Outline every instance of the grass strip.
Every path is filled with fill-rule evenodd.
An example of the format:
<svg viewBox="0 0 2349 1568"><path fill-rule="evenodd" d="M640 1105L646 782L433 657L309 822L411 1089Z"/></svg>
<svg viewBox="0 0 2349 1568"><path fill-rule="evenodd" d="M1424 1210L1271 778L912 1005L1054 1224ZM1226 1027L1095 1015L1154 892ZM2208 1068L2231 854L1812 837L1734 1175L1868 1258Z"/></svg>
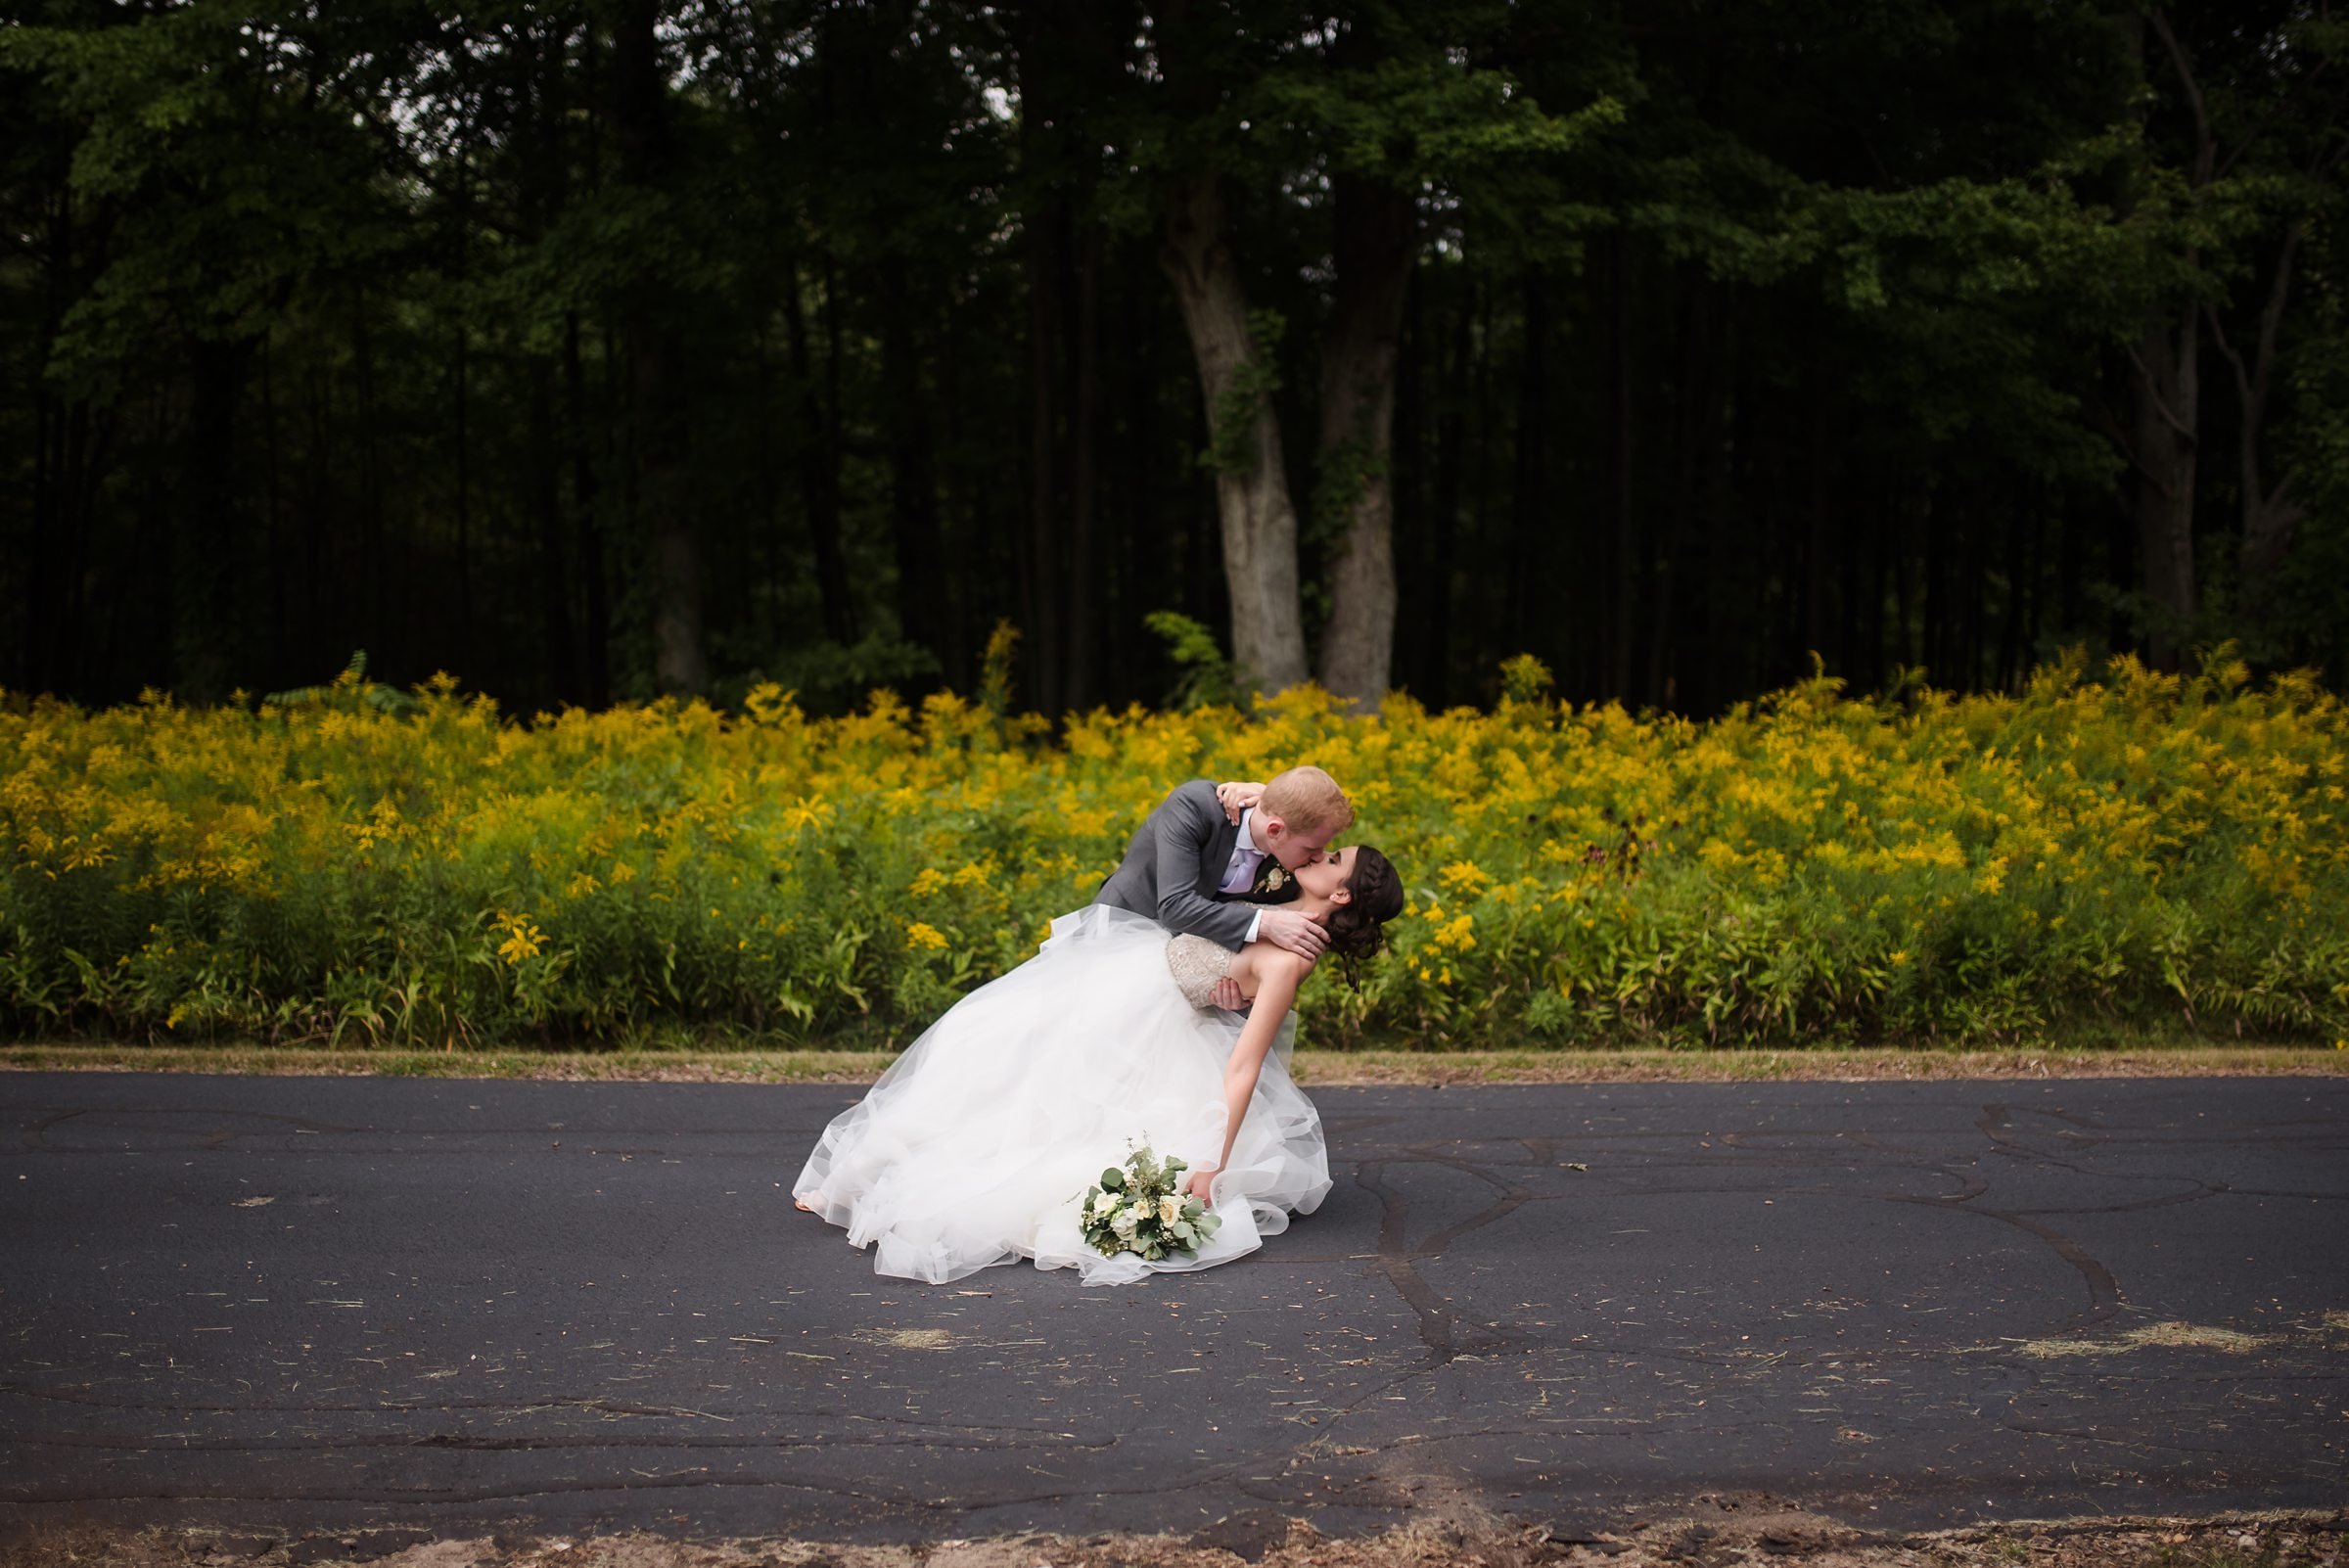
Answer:
<svg viewBox="0 0 2349 1568"><path fill-rule="evenodd" d="M2349 1074L2349 1049L2298 1045L2194 1045L1994 1048L1990 1049L1854 1047L1685 1050L1297 1051L1292 1069L1299 1084L1314 1086L1685 1082L1847 1082L2042 1078L2206 1077ZM895 1057L888 1051L800 1049L572 1052L491 1051L432 1052L230 1045L197 1047L56 1043L0 1046L0 1071L109 1072L650 1082L870 1083Z"/></svg>

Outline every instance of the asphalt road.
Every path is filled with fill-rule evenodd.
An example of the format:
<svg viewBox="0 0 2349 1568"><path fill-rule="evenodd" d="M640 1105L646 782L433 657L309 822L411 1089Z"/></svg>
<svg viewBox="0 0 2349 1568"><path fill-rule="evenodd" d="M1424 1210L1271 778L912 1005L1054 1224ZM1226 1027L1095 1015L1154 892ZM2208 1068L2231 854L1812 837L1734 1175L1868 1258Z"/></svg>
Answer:
<svg viewBox="0 0 2349 1568"><path fill-rule="evenodd" d="M785 1189L818 1130L852 1088L0 1074L0 1528L69 1521L582 1528L902 1541L1009 1531L1192 1530L1218 1519L1302 1515L1338 1534L1457 1499L1565 1524L1701 1494L1759 1494L1886 1529L2012 1517L2339 1503L2349 1465L2349 1082L2310 1080L1323 1089L1338 1185L1322 1210L1236 1266L1114 1290L1015 1267L937 1289L878 1278L838 1232L792 1209Z"/></svg>

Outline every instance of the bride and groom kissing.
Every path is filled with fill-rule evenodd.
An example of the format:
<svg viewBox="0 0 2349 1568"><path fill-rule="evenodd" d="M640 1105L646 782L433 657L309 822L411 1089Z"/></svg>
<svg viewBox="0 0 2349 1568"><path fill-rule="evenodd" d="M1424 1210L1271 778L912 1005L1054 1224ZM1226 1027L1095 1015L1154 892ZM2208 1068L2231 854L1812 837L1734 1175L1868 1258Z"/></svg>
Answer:
<svg viewBox="0 0 2349 1568"><path fill-rule="evenodd" d="M1185 782L1148 815L1091 903L1057 919L1036 956L961 998L903 1051L860 1101L830 1122L792 1187L797 1202L874 1250L876 1272L940 1284L1026 1256L1040 1268L1075 1267L1085 1284L1132 1282L1152 1272L1202 1268L1242 1256L1319 1204L1332 1185L1319 1115L1289 1075L1298 987L1318 962L1335 961L1349 983L1383 945L1383 928L1405 905L1400 876L1378 850L1337 842L1354 818L1351 803L1326 771L1295 766L1263 784ZM1187 1160L1186 1187L1223 1222L1195 1253L1145 1261L1129 1250L1105 1257L1082 1239L1079 1195L1105 1167L1143 1144Z"/></svg>

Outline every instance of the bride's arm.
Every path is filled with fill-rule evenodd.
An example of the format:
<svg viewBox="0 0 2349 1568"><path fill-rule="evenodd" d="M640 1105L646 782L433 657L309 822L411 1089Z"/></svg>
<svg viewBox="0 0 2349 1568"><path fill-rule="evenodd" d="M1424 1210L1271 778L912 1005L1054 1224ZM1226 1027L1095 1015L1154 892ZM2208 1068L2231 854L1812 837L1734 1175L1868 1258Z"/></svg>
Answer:
<svg viewBox="0 0 2349 1568"><path fill-rule="evenodd" d="M1267 944L1257 944L1258 988L1251 1014L1231 1053L1224 1077L1226 1130L1221 1150L1214 1166L1193 1172L1184 1187L1205 1202L1212 1202L1212 1178L1228 1165L1235 1139L1251 1102L1265 1057L1293 1003L1300 983L1312 962Z"/></svg>

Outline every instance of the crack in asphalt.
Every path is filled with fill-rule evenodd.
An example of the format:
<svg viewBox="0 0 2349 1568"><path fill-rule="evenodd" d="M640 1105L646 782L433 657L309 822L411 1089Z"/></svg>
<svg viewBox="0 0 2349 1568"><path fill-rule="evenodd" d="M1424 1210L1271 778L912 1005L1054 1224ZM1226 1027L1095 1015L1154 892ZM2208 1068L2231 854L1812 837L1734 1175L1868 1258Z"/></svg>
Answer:
<svg viewBox="0 0 2349 1568"><path fill-rule="evenodd" d="M2225 1237L2221 1253L2274 1247L2242 1228L2265 1206L2349 1198L2326 1185L2342 1122L2260 1114L2265 1097L2332 1093L2329 1084L2198 1085L2192 1133L2136 1112L2128 1082L2065 1084L2067 1106L2037 1106L2019 1084L1984 1104L1964 1084L1900 1088L1898 1130L1830 1125L1867 1115L1870 1091L1852 1086L1783 1125L1736 1126L1764 1096L1666 1085L1639 1092L1672 1114L1609 1106L1511 1125L1531 1105L1589 1109L1576 1088L1321 1093L1341 1196L1261 1254L1153 1291L1082 1292L1051 1275L998 1276L983 1308L805 1245L733 1230L740 1211L678 1212L660 1236L668 1298L644 1282L593 1310L596 1335L651 1305L712 1307L791 1271L768 1314L864 1336L945 1320L1034 1336L986 1363L903 1346L866 1346L817 1370L775 1353L685 1341L595 1359L556 1327L581 1309L511 1267L540 1358L494 1369L503 1382L543 1387L627 1369L668 1403L600 1397L479 1400L349 1397L409 1343L461 1363L471 1323L445 1264L410 1261L395 1274L410 1294L359 1322L304 1314L293 1300L243 1318L254 1342L167 1323L216 1293L159 1289L175 1256L258 1268L278 1233L219 1215L232 1162L337 1162L334 1204L300 1232L301 1267L336 1274L383 1233L404 1251L408 1211L365 1205L521 1182L509 1216L496 1203L436 1218L436 1248L492 1252L533 1204L562 1217L541 1259L575 1247L623 1257L600 1239L605 1217L560 1162L593 1151L704 1163L660 1194L720 1187L764 1193L777 1131L691 1120L705 1107L741 1102L823 1108L838 1091L667 1097L641 1085L533 1086L536 1103L688 1107L686 1127L560 1125L511 1114L419 1131L373 1101L399 1102L403 1085L324 1088L328 1103L290 1114L285 1085L242 1088L253 1104L102 1103L113 1084L84 1085L88 1104L19 1106L14 1157L29 1175L73 1154L73 1176L34 1182L40 1214L67 1214L93 1239L14 1225L0 1209L0 1248L32 1245L36 1272L0 1280L0 1507L143 1510L142 1519L297 1508L530 1509L575 1518L580 1504L634 1521L677 1505L705 1522L783 1513L884 1534L980 1517L1008 1527L1076 1507L1117 1527L1161 1527L1237 1501L1341 1519L1401 1516L1432 1498L1517 1498L1543 1509L1762 1475L1782 1493L1844 1496L1922 1519L1981 1510L2028 1455L2035 1497L2102 1476L2207 1493L2222 1454L2241 1491L2335 1486L2349 1471L2331 1418L2349 1343L2322 1314L2349 1295L2342 1251L2327 1228L2287 1260L2220 1279L2201 1270L2205 1252L2108 1251L2106 1237ZM1946 1226L1882 1226L1886 1284L1850 1221L1820 1199L1967 1214L2009 1227L2062 1272L1976 1270ZM2251 1334L2252 1350L2120 1347L2097 1357L2048 1360L2021 1348L2125 1314L2183 1314L2169 1293L2200 1291L2193 1319ZM142 1400L108 1396L127 1364L75 1355L26 1378L28 1351L65 1348L89 1326L136 1327ZM1716 1237L1772 1226L1770 1255L1710 1284L1674 1217L1711 1218ZM316 1336L332 1368L309 1401L276 1389L316 1361L281 1360ZM911 1405L1045 1412L1034 1426L922 1415ZM1649 1207L1594 1248L1596 1204ZM222 1368L252 1372L256 1403L221 1403ZM211 1253L158 1252L175 1235L212 1235ZM2228 1423L2207 1441L2172 1430L2181 1417ZM2000 1170L2040 1172L2001 1205ZM1721 1230L1719 1205L1770 1201ZM136 1154L185 1153L199 1176ZM490 1112L507 1085L467 1086Z"/></svg>

